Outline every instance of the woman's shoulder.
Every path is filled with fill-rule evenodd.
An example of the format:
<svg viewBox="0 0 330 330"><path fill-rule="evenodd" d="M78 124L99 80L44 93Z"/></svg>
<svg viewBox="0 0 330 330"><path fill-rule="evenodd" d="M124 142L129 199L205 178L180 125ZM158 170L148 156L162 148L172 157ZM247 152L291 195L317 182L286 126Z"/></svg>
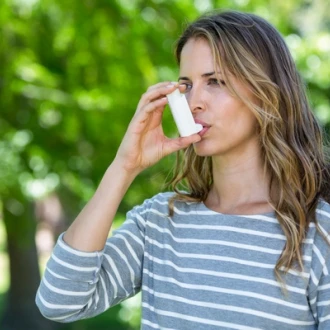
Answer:
<svg viewBox="0 0 330 330"><path fill-rule="evenodd" d="M152 206L157 207L157 205L163 205L168 206L169 203L172 197L174 197L175 193L173 192L161 192L149 198L144 200L143 204L150 205L148 206L154 205Z"/></svg>
<svg viewBox="0 0 330 330"><path fill-rule="evenodd" d="M168 214L170 204L172 208L173 206L174 212L177 211L180 213L180 211L189 211L192 207L193 204L195 209L197 204L198 205L202 203L194 203L180 199L175 199L176 193L174 192L168 191L166 192L162 192L155 195L150 198L144 200L144 202L139 207L143 208L145 211L148 210L153 212L157 211Z"/></svg>
<svg viewBox="0 0 330 330"><path fill-rule="evenodd" d="M167 211L170 199L174 196L174 192L162 192L147 198L140 204L134 207L132 211L136 211L140 212L142 211L147 212L151 210L158 210L160 211L166 209Z"/></svg>

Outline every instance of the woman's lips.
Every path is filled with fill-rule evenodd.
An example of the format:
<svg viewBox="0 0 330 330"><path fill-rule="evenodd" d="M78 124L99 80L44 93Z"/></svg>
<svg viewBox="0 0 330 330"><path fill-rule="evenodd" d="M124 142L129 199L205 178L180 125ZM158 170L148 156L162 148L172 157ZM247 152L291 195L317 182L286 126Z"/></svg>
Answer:
<svg viewBox="0 0 330 330"><path fill-rule="evenodd" d="M203 129L199 132L198 133L201 137L208 131L210 127L203 127Z"/></svg>
<svg viewBox="0 0 330 330"><path fill-rule="evenodd" d="M208 131L211 126L202 121L198 119L195 119L195 123L197 124L201 124L203 127L203 129L197 133L202 137L207 131Z"/></svg>

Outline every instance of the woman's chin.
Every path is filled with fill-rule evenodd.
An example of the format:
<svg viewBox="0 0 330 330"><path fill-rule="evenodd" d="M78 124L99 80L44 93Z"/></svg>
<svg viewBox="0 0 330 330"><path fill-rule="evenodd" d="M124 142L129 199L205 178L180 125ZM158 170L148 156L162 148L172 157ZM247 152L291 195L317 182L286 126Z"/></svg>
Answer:
<svg viewBox="0 0 330 330"><path fill-rule="evenodd" d="M198 144L200 144L200 142L198 142L193 145L195 153L199 156L202 157L212 156L213 154L213 153L209 151L211 150L207 150Z"/></svg>

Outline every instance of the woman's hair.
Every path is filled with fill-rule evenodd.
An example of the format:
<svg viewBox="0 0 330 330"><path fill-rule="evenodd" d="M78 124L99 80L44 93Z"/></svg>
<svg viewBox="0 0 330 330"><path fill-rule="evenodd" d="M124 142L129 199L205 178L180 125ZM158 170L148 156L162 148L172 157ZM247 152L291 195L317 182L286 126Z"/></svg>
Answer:
<svg viewBox="0 0 330 330"><path fill-rule="evenodd" d="M310 108L304 87L288 48L278 31L265 20L253 14L231 11L227 11L201 17L187 27L178 41L176 49L176 57L179 64L182 50L189 39L203 39L207 41L213 53L215 65L219 68L230 91L244 102L254 114L258 122L259 138L265 170L270 176L270 201L287 240L284 248L275 268L276 277L281 281L282 270L286 274L291 267L303 271L303 264L301 247L311 221L316 223L315 210L320 197L329 198L329 172L322 139L322 132ZM191 146L178 154L173 178L170 183L176 193L170 203L170 214L173 214L173 201L201 202L206 200L213 182L211 157L198 157ZM238 94L228 78L229 73L248 86L258 101L258 105L249 102Z"/></svg>

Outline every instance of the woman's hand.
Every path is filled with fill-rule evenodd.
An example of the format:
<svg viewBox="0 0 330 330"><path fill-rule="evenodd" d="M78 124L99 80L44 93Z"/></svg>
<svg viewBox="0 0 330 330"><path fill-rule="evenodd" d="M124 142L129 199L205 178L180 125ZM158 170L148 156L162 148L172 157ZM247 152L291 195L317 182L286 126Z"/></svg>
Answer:
<svg viewBox="0 0 330 330"><path fill-rule="evenodd" d="M134 171L138 173L156 163L166 155L187 147L191 144L200 141L201 137L197 134L186 137L182 137L171 139L165 136L162 127L162 116L167 100L166 95L172 92L178 87L182 93L185 87L178 84L164 82L152 86L148 88L147 92L143 94L140 100L135 113L130 123L117 153L115 161L120 162L122 167L129 172Z"/></svg>

